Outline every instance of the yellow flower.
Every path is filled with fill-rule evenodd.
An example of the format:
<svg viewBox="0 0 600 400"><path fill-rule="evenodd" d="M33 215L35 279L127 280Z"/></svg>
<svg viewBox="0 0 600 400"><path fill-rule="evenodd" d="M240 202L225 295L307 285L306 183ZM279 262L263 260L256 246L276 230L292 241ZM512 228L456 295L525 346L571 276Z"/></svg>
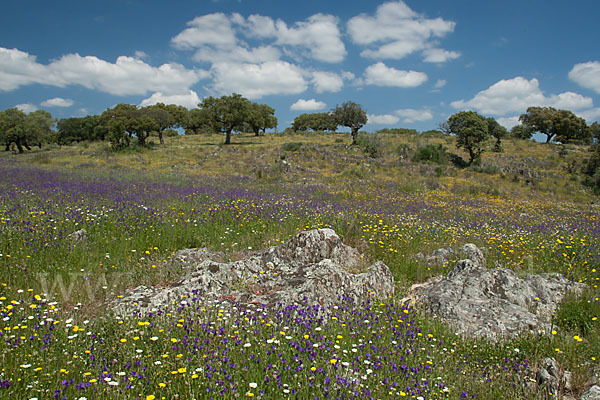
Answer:
<svg viewBox="0 0 600 400"><path fill-rule="evenodd" d="M166 387L166 384L161 382L161 383L158 384L158 386L162 388Z"/></svg>
<svg viewBox="0 0 600 400"><path fill-rule="evenodd" d="M155 400L156 397L153 395L148 395L146 398L146 400Z"/></svg>
<svg viewBox="0 0 600 400"><path fill-rule="evenodd" d="M330 362L331 364L335 365L337 363L337 359L331 359Z"/></svg>

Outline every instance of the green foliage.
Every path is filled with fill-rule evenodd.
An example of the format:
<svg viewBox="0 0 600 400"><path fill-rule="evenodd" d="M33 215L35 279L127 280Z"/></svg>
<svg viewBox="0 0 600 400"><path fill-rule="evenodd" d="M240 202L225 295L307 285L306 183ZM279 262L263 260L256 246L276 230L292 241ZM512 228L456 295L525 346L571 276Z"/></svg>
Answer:
<svg viewBox="0 0 600 400"><path fill-rule="evenodd" d="M306 113L300 115L294 119L292 126L293 131L304 131L311 130L315 132L318 131L326 131L335 132L337 128L337 125L331 113Z"/></svg>
<svg viewBox="0 0 600 400"><path fill-rule="evenodd" d="M404 143L400 143L396 146L395 153L401 158L407 158L411 152L412 150L410 146L408 144Z"/></svg>
<svg viewBox="0 0 600 400"><path fill-rule="evenodd" d="M43 110L39 110L26 114L22 111L16 108L12 108L0 112L0 142L5 145L6 150L9 150L12 143L14 143L20 154L24 152L23 147L30 150L29 144L36 144L41 148L43 143L49 142L53 140L52 127L54 120L50 113Z"/></svg>
<svg viewBox="0 0 600 400"><path fill-rule="evenodd" d="M418 131L414 129L400 128L382 128L384 129L380 129L375 133L388 134L409 135L414 135L418 134Z"/></svg>
<svg viewBox="0 0 600 400"><path fill-rule="evenodd" d="M412 161L417 162L431 162L437 164L443 165L448 163L449 158L448 157L447 150L442 144L436 145L430 144L425 145L427 146L420 147L417 149L412 158Z"/></svg>
<svg viewBox="0 0 600 400"><path fill-rule="evenodd" d="M199 106L206 111L207 117L211 124L226 134L225 144L230 144L231 136L233 130L240 130L249 119L251 111L251 104L249 100L239 94L235 93L229 96L224 96L217 98L210 96L204 99Z"/></svg>
<svg viewBox="0 0 600 400"><path fill-rule="evenodd" d="M299 151L302 147L303 143L301 142L289 142L282 145L282 150L285 151L292 151L290 152Z"/></svg>
<svg viewBox="0 0 600 400"><path fill-rule="evenodd" d="M356 145L357 141L358 131L366 124L368 120L366 112L361 105L351 101L348 101L332 110L332 115L334 120L337 125L348 127L351 129L351 133L353 140L352 145Z"/></svg>
<svg viewBox="0 0 600 400"><path fill-rule="evenodd" d="M60 119L57 123L58 136L57 137L58 144L63 145L69 145L75 142L101 140L105 140L106 130L104 129L100 129L102 125L101 116L91 115L81 118L75 118L77 117Z"/></svg>
<svg viewBox="0 0 600 400"><path fill-rule="evenodd" d="M529 126L520 124L512 127L510 133L511 137L516 138L514 139L530 140L533 135L533 129Z"/></svg>
<svg viewBox="0 0 600 400"><path fill-rule="evenodd" d="M590 132L584 119L576 116L573 112L566 110L558 110L552 107L529 107L526 113L522 114L519 118L523 125L529 127L532 131L544 134L547 138L547 144L553 140L564 144L574 142L584 142L590 139Z"/></svg>
<svg viewBox="0 0 600 400"><path fill-rule="evenodd" d="M584 180L584 184L592 188L595 194L600 194L600 144L593 145L593 151L592 155L584 166L582 171L586 176Z"/></svg>
<svg viewBox="0 0 600 400"><path fill-rule="evenodd" d="M259 136L260 130L264 132L268 129L272 129L277 127L278 121L276 117L274 116L275 110L271 107L265 104L261 104L251 103L249 111L248 118L246 122L251 131L255 133L255 136Z"/></svg>
<svg viewBox="0 0 600 400"><path fill-rule="evenodd" d="M572 334L577 334L583 336L587 336L590 332L600 330L600 323L599 319L593 320L592 317L600 315L600 303L592 298L588 296L568 296L561 304L554 316L553 322L558 327Z"/></svg>
<svg viewBox="0 0 600 400"><path fill-rule="evenodd" d="M379 158L383 156L384 147L380 139L380 137L375 134L362 134L358 136L357 143L364 151L370 158Z"/></svg>
<svg viewBox="0 0 600 400"><path fill-rule="evenodd" d="M456 148L462 148L469 153L470 159L468 164L472 164L475 160L479 159L484 149L484 142L489 138L488 127L488 122L484 117L473 111L462 111L451 116L448 120L448 125L451 133L455 134L457 138Z"/></svg>

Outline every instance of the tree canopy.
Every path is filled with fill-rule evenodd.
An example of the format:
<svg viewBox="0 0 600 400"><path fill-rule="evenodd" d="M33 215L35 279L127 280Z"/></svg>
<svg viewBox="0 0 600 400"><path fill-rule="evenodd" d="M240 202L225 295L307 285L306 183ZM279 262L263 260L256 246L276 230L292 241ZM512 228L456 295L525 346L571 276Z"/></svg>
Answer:
<svg viewBox="0 0 600 400"><path fill-rule="evenodd" d="M36 144L41 148L42 144L52 140L52 127L54 120L49 112L42 110L38 110L27 114L16 108L11 108L0 112L0 141L4 143L6 151L10 150L10 147L14 142L20 154L24 152L23 146L30 151L30 143Z"/></svg>
<svg viewBox="0 0 600 400"><path fill-rule="evenodd" d="M309 130L316 131L328 131L335 132L337 128L337 124L332 114L330 113L306 113L300 115L295 118L291 128L295 131L305 131Z"/></svg>
<svg viewBox="0 0 600 400"><path fill-rule="evenodd" d="M558 110L552 107L529 107L526 113L522 114L519 119L522 123L533 131L546 135L546 144L553 140L558 142L565 143L580 141L584 141L589 138L590 132L584 119L576 116L573 112L566 110Z"/></svg>
<svg viewBox="0 0 600 400"><path fill-rule="evenodd" d="M366 112L361 105L351 101L348 101L332 110L332 115L336 124L350 128L353 141L352 140L352 145L356 145L357 141L358 131L366 124L368 120Z"/></svg>
<svg viewBox="0 0 600 400"><path fill-rule="evenodd" d="M210 96L204 99L199 105L201 109L205 110L210 121L212 121L217 128L226 134L225 144L230 144L232 131L241 129L250 118L251 104L249 100L239 94L235 93L229 96L224 96L217 98Z"/></svg>
<svg viewBox="0 0 600 400"><path fill-rule="evenodd" d="M455 134L457 138L456 148L462 148L469 153L469 164L471 164L480 157L484 150L484 142L489 138L488 127L488 121L476 112L472 111L462 111L451 116L448 120L448 125L450 133Z"/></svg>

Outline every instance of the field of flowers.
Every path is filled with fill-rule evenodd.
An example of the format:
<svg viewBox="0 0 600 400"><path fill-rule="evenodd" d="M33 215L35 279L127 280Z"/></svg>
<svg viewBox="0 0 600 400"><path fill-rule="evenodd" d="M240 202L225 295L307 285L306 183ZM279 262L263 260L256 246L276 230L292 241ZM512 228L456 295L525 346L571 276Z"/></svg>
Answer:
<svg viewBox="0 0 600 400"><path fill-rule="evenodd" d="M562 367L572 372L575 386L581 390L600 357L600 210L582 204L498 197L482 194L468 196L442 189L408 194L389 182L341 182L337 185L266 184L253 178L227 175L210 176L84 168L73 170L18 162L4 156L0 160L0 331L0 398L116 399L293 398L309 399L344 398L534 398L527 388L542 357L555 356ZM250 251L283 242L299 231L328 226L374 261L382 260L390 267L397 283L397 298L356 305L344 299L325 309L308 305L275 310L202 302L192 293L178 305L154 314L117 318L103 304L133 286L167 284L182 275L181 266L170 260L175 250L204 247L223 252L232 259ZM459 338L444 325L397 301L411 284L448 272L452 265L427 266L416 260L415 254L449 246L457 248L470 241L487 250L488 266L502 265L521 273L553 271L590 285L584 299L571 299L556 313L556 328L550 336L524 337L516 341L496 344ZM75 241L68 235L82 228L87 231L87 241Z"/></svg>

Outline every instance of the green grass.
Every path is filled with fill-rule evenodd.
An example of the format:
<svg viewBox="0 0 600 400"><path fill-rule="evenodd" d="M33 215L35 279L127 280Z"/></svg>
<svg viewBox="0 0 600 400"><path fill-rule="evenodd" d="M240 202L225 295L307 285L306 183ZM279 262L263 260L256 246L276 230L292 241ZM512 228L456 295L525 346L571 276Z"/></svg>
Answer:
<svg viewBox="0 0 600 400"><path fill-rule="evenodd" d="M561 369L573 372L574 395L581 393L600 356L598 237L592 234L600 222L600 211L588 205L598 200L568 172L568 160L561 158L556 145L504 140L504 153L485 152L478 168L437 167L409 160L418 148L443 145L449 152L465 157L447 136L377 135L377 158L350 144L350 134L309 134L305 135L234 135L232 146L223 146L221 135L166 138L166 145L115 154L103 143L58 147L22 155L0 154L0 166L12 174L0 182L0 291L2 380L11 383L9 388L0 387L0 398L52 398L57 390L68 398L206 398L208 389L228 391L214 397L309 398L336 393L378 398L415 397L405 387L429 380L425 398L453 398L476 395L478 399L535 398L526 388L543 357L555 356ZM251 315L219 305L201 304L167 311L160 316L119 319L107 312L107 302L135 285L167 285L186 273L170 258L178 249L205 247L225 253L226 259L240 259L246 252L282 243L301 230L331 226L345 242L359 249L371 262L382 260L389 266L396 281L396 296L366 307L351 307L335 318L308 327L271 315ZM554 314L555 333L548 336L528 336L495 344L454 335L450 327L410 309L401 323L389 313L411 285L448 272L454 265L423 265L414 256L443 247L459 248L470 241L485 250L489 268L499 263L520 273L559 272L590 287L583 298L568 298ZM416 350L403 356L420 372L404 377L391 367L393 340ZM83 227L89 233L87 242L74 243L65 236ZM176 191L210 184L219 190L180 195ZM584 157L587 149L571 146L568 150L573 157ZM537 177L530 183L518 170L527 169ZM297 349L325 343L312 354ZM353 384L336 383L336 375L357 381ZM48 176L48 186L36 186L39 176ZM289 169L280 168L282 149ZM370 314L352 322L351 313ZM341 365L354 359L359 363L352 368ZM127 197L121 203L113 200L119 193ZM98 183L98 189L84 189L88 183ZM24 170L21 182L13 177Z"/></svg>

